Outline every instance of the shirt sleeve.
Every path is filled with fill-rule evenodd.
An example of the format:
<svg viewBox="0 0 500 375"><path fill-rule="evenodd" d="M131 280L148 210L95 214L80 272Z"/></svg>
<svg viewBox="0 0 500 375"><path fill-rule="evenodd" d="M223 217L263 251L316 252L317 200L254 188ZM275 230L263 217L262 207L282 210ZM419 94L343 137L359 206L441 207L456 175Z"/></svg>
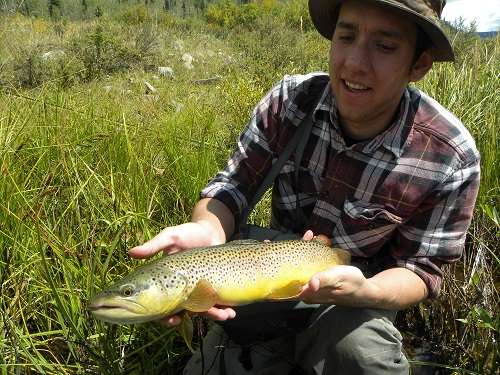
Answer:
<svg viewBox="0 0 500 375"><path fill-rule="evenodd" d="M391 245L391 252L396 265L410 269L420 276L427 285L430 299L436 297L439 293L442 281L441 264L454 262L460 258L464 249L467 231L471 222L475 203L479 188L480 172L479 159L467 165L457 169L430 195L412 217L397 229L394 240Z"/></svg>
<svg viewBox="0 0 500 375"><path fill-rule="evenodd" d="M279 134L281 120L280 116L283 111L283 106L288 96L287 85L287 77L272 88L268 94L260 101L254 109L250 120L246 125L237 142L237 146L224 169L217 173L214 177L201 192L201 198L214 198L224 203L231 211L235 217L236 224L239 225L239 219L243 210L249 203L271 166L275 154L274 150Z"/></svg>

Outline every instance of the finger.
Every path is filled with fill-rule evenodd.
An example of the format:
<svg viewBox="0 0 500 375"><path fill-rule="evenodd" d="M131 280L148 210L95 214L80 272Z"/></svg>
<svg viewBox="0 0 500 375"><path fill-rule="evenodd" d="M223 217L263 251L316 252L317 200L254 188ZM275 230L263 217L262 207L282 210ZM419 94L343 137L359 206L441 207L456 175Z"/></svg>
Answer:
<svg viewBox="0 0 500 375"><path fill-rule="evenodd" d="M167 248L173 244L174 242L169 233L165 230L164 230L150 240L141 245L135 247L129 250L129 255L135 258L148 258L152 256L158 252Z"/></svg>
<svg viewBox="0 0 500 375"><path fill-rule="evenodd" d="M302 239L305 240L312 240L314 238L314 234L312 230L307 230L304 234Z"/></svg>
<svg viewBox="0 0 500 375"><path fill-rule="evenodd" d="M236 316L236 312L231 308L220 308L212 307L206 312L201 315L203 315L213 320L220 321L225 321L225 320L234 318Z"/></svg>
<svg viewBox="0 0 500 375"><path fill-rule="evenodd" d="M152 248L145 244L143 244L130 249L129 248L128 254L133 258L141 259L145 258L149 258L158 252L153 248Z"/></svg>
<svg viewBox="0 0 500 375"><path fill-rule="evenodd" d="M160 320L159 321L160 324L170 327L172 327L176 326L180 324L182 320L180 316L176 315L172 315L174 316L169 316L164 318Z"/></svg>
<svg viewBox="0 0 500 375"><path fill-rule="evenodd" d="M312 293L314 293L318 291L322 285L321 286L321 281L319 277L313 276L307 285L307 289Z"/></svg>
<svg viewBox="0 0 500 375"><path fill-rule="evenodd" d="M319 290L319 288L317 280L313 281L311 280L308 284L304 285L300 293L297 297L298 300L301 300L306 303L315 303L311 301L313 301L317 291ZM312 281L312 286L311 284Z"/></svg>
<svg viewBox="0 0 500 375"><path fill-rule="evenodd" d="M319 284L319 288L328 287L332 287L336 288L339 286L340 280L340 276L333 270L329 271L323 272L317 275Z"/></svg>
<svg viewBox="0 0 500 375"><path fill-rule="evenodd" d="M214 308L216 307L209 309L206 314L208 316L212 319L215 320L220 320L220 321L234 318L236 316L236 312L233 309L229 308Z"/></svg>
<svg viewBox="0 0 500 375"><path fill-rule="evenodd" d="M166 249L163 250L163 251L165 255L169 255L177 253L182 251L186 249L180 246L174 246L176 245L172 246L171 246Z"/></svg>

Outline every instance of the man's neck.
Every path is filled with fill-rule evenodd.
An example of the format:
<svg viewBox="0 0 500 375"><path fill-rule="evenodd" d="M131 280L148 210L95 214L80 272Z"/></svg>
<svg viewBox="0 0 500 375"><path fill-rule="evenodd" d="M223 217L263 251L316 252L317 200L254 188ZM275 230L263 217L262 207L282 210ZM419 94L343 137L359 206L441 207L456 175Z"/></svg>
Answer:
<svg viewBox="0 0 500 375"><path fill-rule="evenodd" d="M380 122L376 124L371 123L369 127L365 124L361 124L346 122L340 117L340 123L344 136L350 139L354 142L359 142L371 139L375 137L379 134L385 131L393 123L394 115L392 117Z"/></svg>
<svg viewBox="0 0 500 375"><path fill-rule="evenodd" d="M376 122L373 121L369 123L365 122L361 123L347 121L342 118L339 112L340 125L344 136L350 139L354 143L364 141L375 138L379 134L380 134L389 128L394 122L399 114L400 102L394 110L392 115L377 119Z"/></svg>

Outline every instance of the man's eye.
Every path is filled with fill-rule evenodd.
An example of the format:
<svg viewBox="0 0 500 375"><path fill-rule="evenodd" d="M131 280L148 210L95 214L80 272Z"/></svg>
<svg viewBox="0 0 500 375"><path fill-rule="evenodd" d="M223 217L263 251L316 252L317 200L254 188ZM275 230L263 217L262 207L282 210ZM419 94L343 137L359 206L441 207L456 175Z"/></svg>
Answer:
<svg viewBox="0 0 500 375"><path fill-rule="evenodd" d="M339 41L347 43L348 42L350 42L354 40L354 37L351 35L339 35L337 38Z"/></svg>
<svg viewBox="0 0 500 375"><path fill-rule="evenodd" d="M376 45L378 49L382 50L384 52L393 52L396 48L396 47L382 43L377 43Z"/></svg>

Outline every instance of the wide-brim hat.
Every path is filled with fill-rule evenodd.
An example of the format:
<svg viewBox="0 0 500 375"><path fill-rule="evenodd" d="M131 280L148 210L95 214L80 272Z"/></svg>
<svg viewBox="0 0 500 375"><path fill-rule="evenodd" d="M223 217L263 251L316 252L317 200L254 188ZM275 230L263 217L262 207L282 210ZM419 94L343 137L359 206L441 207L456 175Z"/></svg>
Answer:
<svg viewBox="0 0 500 375"><path fill-rule="evenodd" d="M409 19L415 22L428 37L433 44L432 50L434 61L454 61L454 55L452 46L446 35L439 25L439 21L442 9L447 1L435 0L365 0L363 1L379 4L393 9ZM335 23L338 16L339 6L344 0L309 0L309 12L314 25L321 35L330 40L331 40L335 27Z"/></svg>

